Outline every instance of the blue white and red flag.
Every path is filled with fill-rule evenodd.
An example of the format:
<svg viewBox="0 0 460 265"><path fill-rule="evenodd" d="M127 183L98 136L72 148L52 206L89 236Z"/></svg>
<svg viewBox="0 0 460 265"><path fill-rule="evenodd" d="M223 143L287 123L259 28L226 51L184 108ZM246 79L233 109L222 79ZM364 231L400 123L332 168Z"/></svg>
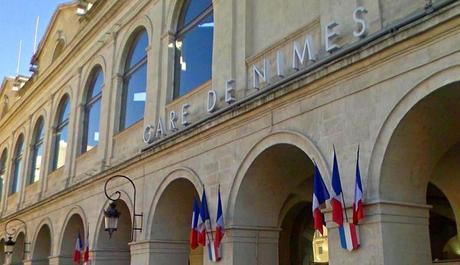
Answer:
<svg viewBox="0 0 460 265"><path fill-rule="evenodd" d="M80 235L79 233L76 239L76 242L74 251L73 256L73 261L78 264L80 264L81 260L83 247Z"/></svg>
<svg viewBox="0 0 460 265"><path fill-rule="evenodd" d="M318 230L322 235L323 233L324 218L320 208L325 208L325 203L330 197L329 193L323 180L319 170L316 164L314 165L313 194L313 200L312 207L314 222L314 226L315 230Z"/></svg>
<svg viewBox="0 0 460 265"><path fill-rule="evenodd" d="M198 228L199 232L198 237L198 241L199 245L205 246L206 244L208 225L210 225L210 218L207 201L206 194L204 189L203 187L203 192L202 194L200 212L198 222Z"/></svg>
<svg viewBox="0 0 460 265"><path fill-rule="evenodd" d="M343 211L344 211L342 188L340 177L339 168L335 150L335 147L334 150L333 159L332 182L332 197L330 201L332 208L332 219L338 226L342 226L344 221Z"/></svg>
<svg viewBox="0 0 460 265"><path fill-rule="evenodd" d="M344 222L342 226L339 227L339 233L341 245L342 248L351 251L356 249L359 248L360 244L359 235L357 226L351 223L345 222Z"/></svg>
<svg viewBox="0 0 460 265"><path fill-rule="evenodd" d="M221 242L223 238L225 231L224 220L222 203L221 198L220 186L219 185L218 196L217 208L216 223L216 230L214 242L214 252L215 254L213 258L213 261L220 261L222 257L221 254Z"/></svg>
<svg viewBox="0 0 460 265"><path fill-rule="evenodd" d="M355 188L355 192L353 206L353 224L358 224L360 220L364 218L363 201L363 191L360 172L359 165L359 146L358 149L357 154L356 171Z"/></svg>
<svg viewBox="0 0 460 265"><path fill-rule="evenodd" d="M190 246L192 249L196 249L199 245L198 241L199 233L198 220L199 222L200 212L199 203L196 197L194 199L193 206L192 219L190 237Z"/></svg>

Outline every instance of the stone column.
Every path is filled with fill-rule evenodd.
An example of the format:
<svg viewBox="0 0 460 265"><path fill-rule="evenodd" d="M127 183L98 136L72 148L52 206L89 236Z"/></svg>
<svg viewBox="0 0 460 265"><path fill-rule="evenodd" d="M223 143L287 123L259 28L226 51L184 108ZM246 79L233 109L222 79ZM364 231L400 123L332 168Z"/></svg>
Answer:
<svg viewBox="0 0 460 265"><path fill-rule="evenodd" d="M177 265L188 264L189 252L189 241L154 240L152 241L147 241L135 242L130 244L131 248L131 264L135 265L136 264L163 265L167 264L170 265Z"/></svg>
<svg viewBox="0 0 460 265"><path fill-rule="evenodd" d="M359 226L360 239L361 245L359 249L351 252L341 249L338 229L336 224L332 222L332 213L329 211L325 212L327 221L330 265L343 264L380 264L384 265L397 264L432 264L431 257L429 230L429 206L425 205L412 204L399 202L379 201L365 205L365 218ZM352 218L352 210L348 209L348 217Z"/></svg>
<svg viewBox="0 0 460 265"><path fill-rule="evenodd" d="M227 228L222 245L222 256L223 254L222 264L229 265L278 265L278 242L280 229L272 227L246 227L236 226ZM211 264L206 257L204 258L205 262L204 264ZM205 250L204 256L207 256L207 250Z"/></svg>

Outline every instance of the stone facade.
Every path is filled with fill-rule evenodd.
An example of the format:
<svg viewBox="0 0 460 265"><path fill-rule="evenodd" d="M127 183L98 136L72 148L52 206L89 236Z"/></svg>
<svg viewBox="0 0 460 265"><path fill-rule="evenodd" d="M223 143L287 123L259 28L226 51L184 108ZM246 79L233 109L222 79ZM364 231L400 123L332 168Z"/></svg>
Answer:
<svg viewBox="0 0 460 265"><path fill-rule="evenodd" d="M0 119L0 151L7 149L8 156L1 202L1 228L14 217L25 221L26 227L15 221L16 252L4 263L45 264L70 264L77 234L89 239L92 264L210 264L206 248L190 251L188 244L193 197L206 190L211 217L214 224L219 186L221 190L226 229L220 264L248 265L293 264L292 239L285 235L293 208L311 206L313 161L317 164L326 182L330 186L333 144L337 151L346 203L350 208L353 196L356 152L359 145L366 217L360 225L361 248L351 253L340 248L337 227L332 221L330 209L325 209L328 232L329 264L432 264L429 226L430 207L427 203L427 185L431 182L445 194L456 218L459 212L458 177L460 94L460 3L456 1L433 1L432 6L421 0L338 1L272 0L213 0L214 32L212 81L177 99L173 98L174 34L182 0L138 0L134 1L94 1L94 5L83 18L75 15L76 3L59 6L34 59L39 70L14 94L8 80L2 86L2 102L8 101ZM144 119L122 131L118 131L123 66L131 34L140 27L145 28L149 41L147 52L147 80ZM100 64L104 77L101 105L100 139L97 147L80 154L85 86L92 69ZM66 93L70 99L69 137L64 167L50 170L53 135L59 102ZM115 178L109 185L108 192L121 191L119 227L110 240L104 229L103 212L109 202L104 193L104 181L117 174L129 176L137 187L136 206L131 183ZM39 181L27 185L26 177L30 163L33 129L40 116L45 120L44 154ZM21 134L25 140L22 184L18 192L9 195L15 144ZM290 64L295 42L302 48L306 36L311 36L316 58L293 69ZM187 103L189 125L180 125L175 132L166 130L171 110L179 114ZM369 31L360 38L352 34L358 28L352 14L359 5L368 11L363 16ZM340 47L332 52L326 50L326 27L333 20L340 37L329 40ZM166 129L146 144L143 138L150 125L155 129L160 120ZM210 113L205 109L209 89L217 93L216 109ZM285 52L283 76L276 74L276 51ZM65 40L65 48L53 62L53 52L59 40ZM135 218L134 227L143 227L131 237L133 210L144 215ZM233 89L234 102L228 103L225 98L229 84ZM262 72L264 61L268 63L264 77L255 72L253 66ZM254 87L254 78L259 78L260 87ZM25 256L21 256L21 246L26 248Z"/></svg>

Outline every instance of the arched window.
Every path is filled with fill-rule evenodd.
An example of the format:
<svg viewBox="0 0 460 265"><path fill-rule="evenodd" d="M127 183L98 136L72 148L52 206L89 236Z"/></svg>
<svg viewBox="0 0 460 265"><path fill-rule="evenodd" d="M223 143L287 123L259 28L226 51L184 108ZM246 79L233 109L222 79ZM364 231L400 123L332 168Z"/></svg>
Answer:
<svg viewBox="0 0 460 265"><path fill-rule="evenodd" d="M99 134L100 112L101 106L102 88L104 84L104 81L102 69L98 66L92 72L89 80L85 97L86 100L84 108L84 128L81 149L81 153L88 151L93 148L98 144L99 140Z"/></svg>
<svg viewBox="0 0 460 265"><path fill-rule="evenodd" d="M28 184L31 184L39 180L40 176L41 168L41 162L43 158L43 154L44 130L44 121L41 116L37 121L34 129L32 142L31 155Z"/></svg>
<svg viewBox="0 0 460 265"><path fill-rule="evenodd" d="M214 28L213 9L212 0L186 0L180 14L177 28L175 46L176 50L175 57L175 70L174 93L174 98L179 97L210 80L212 73L213 32Z"/></svg>
<svg viewBox="0 0 460 265"><path fill-rule="evenodd" d="M21 186L22 170L23 161L24 145L24 138L22 134L18 137L15 147L14 152L13 163L12 161L13 169L12 176L10 186L10 194L13 194L19 191Z"/></svg>
<svg viewBox="0 0 460 265"><path fill-rule="evenodd" d="M56 126L55 124L54 139L53 144L54 148L52 156L51 170L54 170L63 166L65 162L66 151L68 142L68 126L69 122L70 110L69 98L67 95L62 98L58 108Z"/></svg>
<svg viewBox="0 0 460 265"><path fill-rule="evenodd" d="M0 158L0 199L1 199L3 194L3 190L6 172L7 153L7 149L4 149Z"/></svg>
<svg viewBox="0 0 460 265"><path fill-rule="evenodd" d="M64 49L65 43L63 39L59 39L57 43L53 53L52 62L53 62L60 56Z"/></svg>
<svg viewBox="0 0 460 265"><path fill-rule="evenodd" d="M148 37L146 31L143 29L135 32L131 38L131 43L127 54L123 77L123 83L122 100L120 116L120 124L119 129L120 131L132 125L144 117L144 108L146 97L146 86L147 64L147 54L146 50L148 46Z"/></svg>

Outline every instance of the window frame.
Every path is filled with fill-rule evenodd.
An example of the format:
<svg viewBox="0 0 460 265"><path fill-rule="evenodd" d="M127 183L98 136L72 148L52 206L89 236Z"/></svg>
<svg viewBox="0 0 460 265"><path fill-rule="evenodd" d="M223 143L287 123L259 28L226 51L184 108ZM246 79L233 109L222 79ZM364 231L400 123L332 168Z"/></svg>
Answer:
<svg viewBox="0 0 460 265"><path fill-rule="evenodd" d="M4 148L0 156L0 176L2 176L4 177L0 180L2 181L0 189L0 201L2 200L3 194L4 193L3 190L4 188L7 175L8 156L8 149L6 148Z"/></svg>
<svg viewBox="0 0 460 265"><path fill-rule="evenodd" d="M146 28L140 27L131 34L128 48L126 51L126 57L124 62L124 66L122 78L122 84L121 99L119 119L118 132L125 130L134 124L143 119L140 119L126 127L126 116L127 100L128 88L129 80L139 69L145 65L147 68L148 56L147 50L145 51L145 55L137 62L133 65L128 65L132 57L137 43L142 35L145 34L147 38L148 44L146 50L150 44L150 42L148 34ZM145 88L145 93L147 93L147 82ZM145 102L144 104L144 113L145 111ZM145 78L147 79L148 71Z"/></svg>
<svg viewBox="0 0 460 265"><path fill-rule="evenodd" d="M54 128L53 133L53 149L51 163L51 171L54 171L61 167L56 166L58 161L57 161L59 154L59 143L56 142L57 138L57 135L63 131L69 124L70 117L71 113L70 104L70 96L66 93L61 99L59 103L57 114L56 125ZM69 114L66 118L61 121L61 119L64 113L65 108L64 105L67 104L69 108ZM68 138L67 141L68 143Z"/></svg>
<svg viewBox="0 0 460 265"><path fill-rule="evenodd" d="M208 7L207 7L187 24L184 24L185 17L190 4L192 0L186 0L182 6L180 11L179 18L177 22L177 27L174 36L175 41L180 39L184 36L189 32L196 28L199 24L202 21L214 12L214 7L212 1ZM182 95L180 93L180 70L181 68L179 54L176 46L174 43L174 56L173 91L173 100L177 99L185 95L209 81L209 80L205 81L200 85L196 86L186 93Z"/></svg>
<svg viewBox="0 0 460 265"><path fill-rule="evenodd" d="M29 171L28 175L27 184L30 185L38 181L34 180L35 169L37 165L37 161L36 161L38 153L39 148L44 148L45 133L45 124L43 116L40 116L37 120L34 128L32 141L33 141L31 145L31 154ZM39 133L39 125L41 125L41 132ZM40 137L42 133L40 133L43 132L43 137ZM40 164L40 166L40 172L42 169Z"/></svg>
<svg viewBox="0 0 460 265"><path fill-rule="evenodd" d="M21 176L18 174L24 172L19 172L24 165L19 163L23 162L24 154L24 134L23 136L22 132L16 140L13 157L12 162L11 182L9 186L9 195L12 195L20 191L21 186L18 187L18 189L14 190L18 183L21 179ZM21 147L19 150L19 143L21 143ZM20 183L19 183L20 186L22 184Z"/></svg>
<svg viewBox="0 0 460 265"><path fill-rule="evenodd" d="M95 66L91 72L89 82L86 88L85 95L85 103L83 107L83 132L82 139L80 147L80 154L86 153L91 150L88 147L88 139L89 119L89 115L91 111L95 104L102 101L102 95L105 84L104 72L101 66ZM95 88L96 82L99 76L100 74L103 81L101 85L99 93L95 95L92 95ZM100 130L100 124L97 125ZM100 116L99 118L99 123L100 123Z"/></svg>

